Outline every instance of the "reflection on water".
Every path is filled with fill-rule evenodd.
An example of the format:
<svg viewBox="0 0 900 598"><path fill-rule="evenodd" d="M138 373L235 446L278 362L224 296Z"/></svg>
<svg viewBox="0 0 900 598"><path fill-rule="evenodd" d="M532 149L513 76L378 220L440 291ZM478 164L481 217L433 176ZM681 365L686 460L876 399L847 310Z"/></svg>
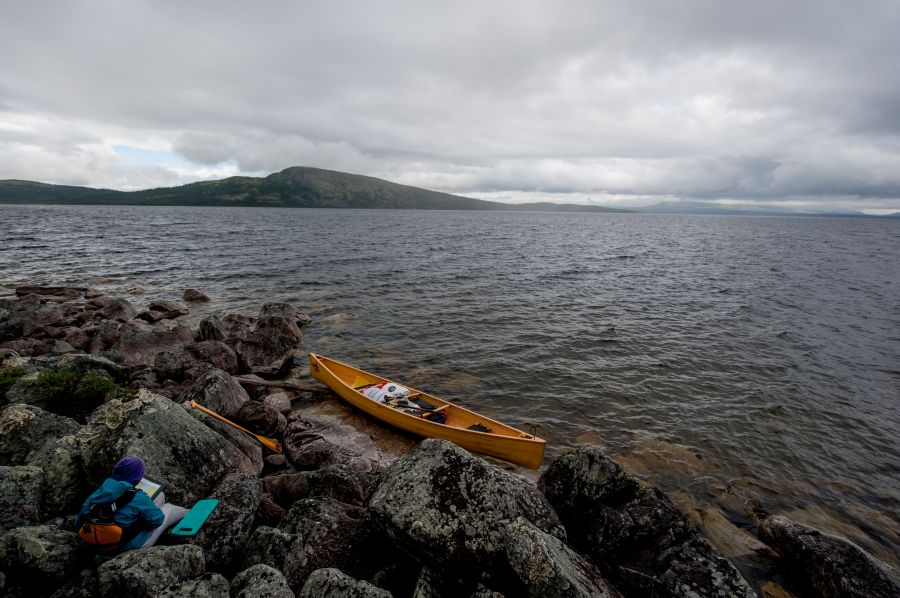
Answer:
<svg viewBox="0 0 900 598"><path fill-rule="evenodd" d="M210 313L255 312L265 300L289 300L314 317L303 342L307 348L425 389L547 438L548 457L577 444L601 445L647 481L692 498L698 510L713 506L737 527L751 529L755 512L816 515L811 523L846 535L896 564L900 515L900 301L900 221L627 215L382 211L0 206L0 287L23 283L81 283L136 301L176 297L187 287L199 288L213 300L191 309L190 322Z"/></svg>

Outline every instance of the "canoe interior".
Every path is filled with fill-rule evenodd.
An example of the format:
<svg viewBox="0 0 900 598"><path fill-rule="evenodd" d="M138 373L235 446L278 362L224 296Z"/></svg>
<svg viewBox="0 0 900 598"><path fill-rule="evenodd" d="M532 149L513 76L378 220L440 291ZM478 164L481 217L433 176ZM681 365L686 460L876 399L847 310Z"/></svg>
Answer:
<svg viewBox="0 0 900 598"><path fill-rule="evenodd" d="M425 402L437 408L445 406L446 420L445 424L437 424L459 429L466 429L472 425L479 424L490 429L490 434L520 438L534 438L531 435L428 394L405 385L413 393L418 393L416 398ZM388 379L360 370L348 365L322 356L317 356L320 360L343 384L351 389L355 390L362 386L377 384L388 381ZM360 397L372 401L360 393Z"/></svg>

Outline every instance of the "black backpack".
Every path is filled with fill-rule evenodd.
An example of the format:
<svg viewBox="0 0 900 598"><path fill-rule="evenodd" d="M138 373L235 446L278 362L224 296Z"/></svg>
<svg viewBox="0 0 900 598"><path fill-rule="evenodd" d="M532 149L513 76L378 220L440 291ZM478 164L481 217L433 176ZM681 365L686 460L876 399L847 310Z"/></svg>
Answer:
<svg viewBox="0 0 900 598"><path fill-rule="evenodd" d="M124 528L114 520L114 516L117 511L129 504L138 491L132 488L127 490L112 503L91 503L88 512L82 517L79 531L79 535L84 542L91 545L100 553L106 553L115 552L120 546L134 537L141 527L134 525Z"/></svg>

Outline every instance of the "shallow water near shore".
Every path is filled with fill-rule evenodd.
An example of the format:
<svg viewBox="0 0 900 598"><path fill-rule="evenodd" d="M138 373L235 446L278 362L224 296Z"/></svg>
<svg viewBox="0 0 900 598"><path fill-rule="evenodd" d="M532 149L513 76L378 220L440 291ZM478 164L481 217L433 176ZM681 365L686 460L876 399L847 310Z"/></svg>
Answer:
<svg viewBox="0 0 900 598"><path fill-rule="evenodd" d="M178 298L186 287L197 287L213 300L193 307L190 319L237 310L252 314L266 301L289 300L314 318L301 346L427 390L548 440L547 464L558 451L581 444L601 445L637 475L698 505L712 505L739 527L752 527L752 512L783 513L853 540L897 567L900 535L900 220L662 216L630 214L572 214L199 208L0 206L0 288L26 283L81 284L126 297L138 305L153 298Z"/></svg>

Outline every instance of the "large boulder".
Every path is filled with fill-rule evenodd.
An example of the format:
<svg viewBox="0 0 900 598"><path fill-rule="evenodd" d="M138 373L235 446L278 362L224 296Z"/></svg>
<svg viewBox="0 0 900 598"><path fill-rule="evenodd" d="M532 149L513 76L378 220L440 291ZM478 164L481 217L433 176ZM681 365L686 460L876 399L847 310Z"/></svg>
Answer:
<svg viewBox="0 0 900 598"><path fill-rule="evenodd" d="M277 528L263 525L254 529L248 541L243 554L240 566L245 569L261 563L280 570L284 568L285 559L294 544L298 539L296 534Z"/></svg>
<svg viewBox="0 0 900 598"><path fill-rule="evenodd" d="M297 596L299 598L349 597L358 598L391 598L392 594L365 581L358 580L347 575L337 568L324 568L315 571L311 574Z"/></svg>
<svg viewBox="0 0 900 598"><path fill-rule="evenodd" d="M61 437L76 432L80 427L78 423L72 419L47 412L33 405L23 404L12 404L0 408L0 465L19 465L24 463L26 458L31 451L36 449L49 439Z"/></svg>
<svg viewBox="0 0 900 598"><path fill-rule="evenodd" d="M230 375L220 370L212 370L194 382L178 399L183 402L195 401L205 407L212 410L229 419L234 419L240 410L249 400L249 395Z"/></svg>
<svg viewBox="0 0 900 598"><path fill-rule="evenodd" d="M273 408L279 412L285 415L289 414L292 410L292 400L290 395L285 392L275 392L264 397L263 402L264 404Z"/></svg>
<svg viewBox="0 0 900 598"><path fill-rule="evenodd" d="M91 485L99 485L109 474L116 462L124 455L133 454L141 456L146 463L147 476L166 483L167 497L176 504L192 504L209 493L226 474L233 472L257 474L256 464L226 438L218 434L186 412L185 408L143 388L134 399L127 401L117 399L109 402L97 409L77 436L87 479Z"/></svg>
<svg viewBox="0 0 900 598"><path fill-rule="evenodd" d="M213 570L224 571L243 548L252 530L252 526L262 494L262 484L256 476L236 473L227 475L209 497L218 499L219 503L198 534L193 538L192 543L203 548L208 567Z"/></svg>
<svg viewBox="0 0 900 598"><path fill-rule="evenodd" d="M557 516L544 497L526 483L447 441L427 439L417 448L395 461L387 471L384 480L371 498L370 507L373 518L396 543L427 561L444 563L459 570L490 570L503 566L505 526L522 516L540 529L561 539L565 539L565 532Z"/></svg>
<svg viewBox="0 0 900 598"><path fill-rule="evenodd" d="M528 595L537 598L555 598L582 597L613 598L621 595L607 583L593 565L557 538L538 529L524 519L520 518L509 525L503 541L508 562L518 584L526 589Z"/></svg>
<svg viewBox="0 0 900 598"><path fill-rule="evenodd" d="M60 585L78 571L87 560L82 541L74 531L65 530L52 526L17 527L5 533L0 540L0 566L11 577L8 581L15 585L27 586L31 593Z"/></svg>
<svg viewBox="0 0 900 598"><path fill-rule="evenodd" d="M759 525L759 537L779 554L785 569L809 594L830 598L895 597L900 596L900 585L886 573L885 569L877 564L860 549L844 540L824 534L812 528L795 522L783 516L770 516Z"/></svg>
<svg viewBox="0 0 900 598"><path fill-rule="evenodd" d="M591 447L577 449L556 459L540 478L539 485L565 524L571 545L589 556L609 581L624 593L637 595L661 592L679 596L694 593L700 596L751 597L755 593L730 562L719 554L689 523L664 492L654 488L640 488L635 480L599 449Z"/></svg>
<svg viewBox="0 0 900 598"><path fill-rule="evenodd" d="M97 570L100 595L105 598L117 598L121 596L153 598L167 587L198 577L204 573L205 567L204 555L199 547L191 545L159 546L128 551L101 565Z"/></svg>
<svg viewBox="0 0 900 598"><path fill-rule="evenodd" d="M231 584L231 595L235 598L294 598L294 594L291 590L283 573L275 568L262 564L257 564L237 574Z"/></svg>
<svg viewBox="0 0 900 598"><path fill-rule="evenodd" d="M206 340L186 346L186 349L198 362L208 364L212 367L226 372L230 374L235 374L238 370L238 360L237 356L230 346L224 343L216 340Z"/></svg>
<svg viewBox="0 0 900 598"><path fill-rule="evenodd" d="M380 556L376 554L362 554L362 540L365 535L365 510L332 500L305 499L294 504L280 524L282 528L296 537L285 557L281 569L284 573L291 588L299 590L311 572L322 567L336 567L355 574Z"/></svg>
<svg viewBox="0 0 900 598"><path fill-rule="evenodd" d="M39 467L25 466L0 466L0 532L14 528L24 526L34 525L40 522L41 518L42 490L43 486L43 472Z"/></svg>
<svg viewBox="0 0 900 598"><path fill-rule="evenodd" d="M159 380L172 380L178 382L183 380L187 371L197 367L198 362L194 356L184 347L175 347L156 354L153 361L153 368Z"/></svg>
<svg viewBox="0 0 900 598"><path fill-rule="evenodd" d="M115 396L118 391L115 381L109 373L102 369L89 370L83 373L71 367L62 367L58 366L19 379L6 393L6 399L11 403L21 403L33 405L54 413L82 420L95 408Z"/></svg>
<svg viewBox="0 0 900 598"><path fill-rule="evenodd" d="M225 338L230 339L241 339L252 331L255 318L241 314L233 313L227 315L222 319L222 323L225 329Z"/></svg>
<svg viewBox="0 0 900 598"><path fill-rule="evenodd" d="M293 363L293 352L299 340L295 337L275 332L259 331L254 331L236 341L235 350L239 357L244 371L255 373L275 373L283 371Z"/></svg>
<svg viewBox="0 0 900 598"><path fill-rule="evenodd" d="M127 331L120 335L116 343L110 349L118 355L120 361L128 365L153 365L155 355L163 351L193 343L194 337L192 330L188 326L178 325L168 330Z"/></svg>
<svg viewBox="0 0 900 598"><path fill-rule="evenodd" d="M238 450L244 454L250 462L250 466L243 472L258 475L263 471L265 464L263 457L263 448L256 439L196 409L191 408L189 404L183 404L193 418L210 428L224 438Z"/></svg>
<svg viewBox="0 0 900 598"><path fill-rule="evenodd" d="M44 519L77 513L88 490L85 486L81 455L76 435L68 435L60 438L51 438L40 447L30 453L26 460L26 465L38 467L43 471L42 503L41 512Z"/></svg>

